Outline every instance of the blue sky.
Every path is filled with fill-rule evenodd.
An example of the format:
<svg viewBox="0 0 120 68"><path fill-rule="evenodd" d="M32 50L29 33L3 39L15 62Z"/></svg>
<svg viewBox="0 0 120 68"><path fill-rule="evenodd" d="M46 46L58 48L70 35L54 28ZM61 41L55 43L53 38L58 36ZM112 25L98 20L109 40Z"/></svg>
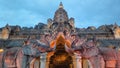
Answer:
<svg viewBox="0 0 120 68"><path fill-rule="evenodd" d="M76 18L75 19L75 26L81 28L91 26L95 26L97 27L101 25L110 24L114 24L116 22L119 26L120 24L120 0L0 0L0 27L2 27L6 25L8 23L9 25L13 25L28 26L34 26L34 25L39 23L37 22L47 23L47 19L49 18L53 18L54 14L54 13L58 8L60 2L62 2L64 6L65 9L68 13L69 18L72 17Z"/></svg>

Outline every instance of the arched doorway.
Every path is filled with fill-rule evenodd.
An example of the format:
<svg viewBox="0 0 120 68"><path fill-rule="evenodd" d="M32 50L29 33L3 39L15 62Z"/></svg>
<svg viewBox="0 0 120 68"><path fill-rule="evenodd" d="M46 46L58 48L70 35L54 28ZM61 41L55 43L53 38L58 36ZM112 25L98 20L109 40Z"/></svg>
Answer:
<svg viewBox="0 0 120 68"><path fill-rule="evenodd" d="M56 51L52 57L51 55L50 61L49 68L73 68L73 64L72 61L73 63L72 58L65 50L64 45L60 44L58 45L57 46Z"/></svg>

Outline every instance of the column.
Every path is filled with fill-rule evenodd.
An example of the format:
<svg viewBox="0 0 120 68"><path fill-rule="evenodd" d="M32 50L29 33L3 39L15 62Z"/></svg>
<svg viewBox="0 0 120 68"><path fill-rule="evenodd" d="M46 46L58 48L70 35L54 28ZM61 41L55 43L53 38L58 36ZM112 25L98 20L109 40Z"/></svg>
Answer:
<svg viewBox="0 0 120 68"><path fill-rule="evenodd" d="M82 60L80 55L76 53L75 52L76 62L76 68L82 68Z"/></svg>
<svg viewBox="0 0 120 68"><path fill-rule="evenodd" d="M43 53L42 55L41 53L40 60L40 68L45 68L46 66L46 57L47 53Z"/></svg>

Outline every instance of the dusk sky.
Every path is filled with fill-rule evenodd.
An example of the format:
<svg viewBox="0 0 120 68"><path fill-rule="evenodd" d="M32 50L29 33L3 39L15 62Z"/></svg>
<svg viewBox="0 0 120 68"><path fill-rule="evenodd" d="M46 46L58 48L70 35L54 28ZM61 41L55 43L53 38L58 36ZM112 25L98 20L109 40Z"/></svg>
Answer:
<svg viewBox="0 0 120 68"><path fill-rule="evenodd" d="M9 25L13 25L28 26L28 27L33 26L39 23L39 22L46 23L48 18L52 18L53 19L55 11L57 10L60 2L62 2L64 6L64 8L68 13L69 18L71 17L75 18L75 26L81 28L90 26L94 26L99 27L97 26L108 24L106 25L117 23L120 27L120 0L0 0L0 27L2 27L6 25L8 23Z"/></svg>

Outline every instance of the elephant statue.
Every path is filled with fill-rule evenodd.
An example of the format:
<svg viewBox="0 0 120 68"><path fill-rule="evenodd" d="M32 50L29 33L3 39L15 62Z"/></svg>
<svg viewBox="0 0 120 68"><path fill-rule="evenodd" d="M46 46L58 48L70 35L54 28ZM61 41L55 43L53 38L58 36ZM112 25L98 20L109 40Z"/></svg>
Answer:
<svg viewBox="0 0 120 68"><path fill-rule="evenodd" d="M120 52L114 49L105 47L98 47L100 53L103 57L105 62L105 67L108 68L120 68Z"/></svg>
<svg viewBox="0 0 120 68"><path fill-rule="evenodd" d="M87 41L85 42L84 42L80 45L73 46L72 44L72 48L73 47L75 52L79 54L81 54L79 55L83 58L81 59L87 59L90 63L89 62L90 66L89 64L90 68L104 68L104 60L102 56L101 54L100 56L99 50L95 45L93 42L94 41Z"/></svg>
<svg viewBox="0 0 120 68"><path fill-rule="evenodd" d="M37 41L36 41L33 43L29 42L29 44L27 41L26 45L25 45L22 47L15 47L7 49L0 55L0 61L1 65L0 63L0 68L30 68L31 61L38 57L43 53L48 52L53 50L48 46L44 44Z"/></svg>
<svg viewBox="0 0 120 68"><path fill-rule="evenodd" d="M73 46L75 45L71 45L73 48L75 52L79 53L81 57L89 60L92 66L92 68L120 68L120 52L119 52L114 49L109 48L105 47L98 47L95 45L95 41L93 40L88 40L83 43L84 44Z"/></svg>

